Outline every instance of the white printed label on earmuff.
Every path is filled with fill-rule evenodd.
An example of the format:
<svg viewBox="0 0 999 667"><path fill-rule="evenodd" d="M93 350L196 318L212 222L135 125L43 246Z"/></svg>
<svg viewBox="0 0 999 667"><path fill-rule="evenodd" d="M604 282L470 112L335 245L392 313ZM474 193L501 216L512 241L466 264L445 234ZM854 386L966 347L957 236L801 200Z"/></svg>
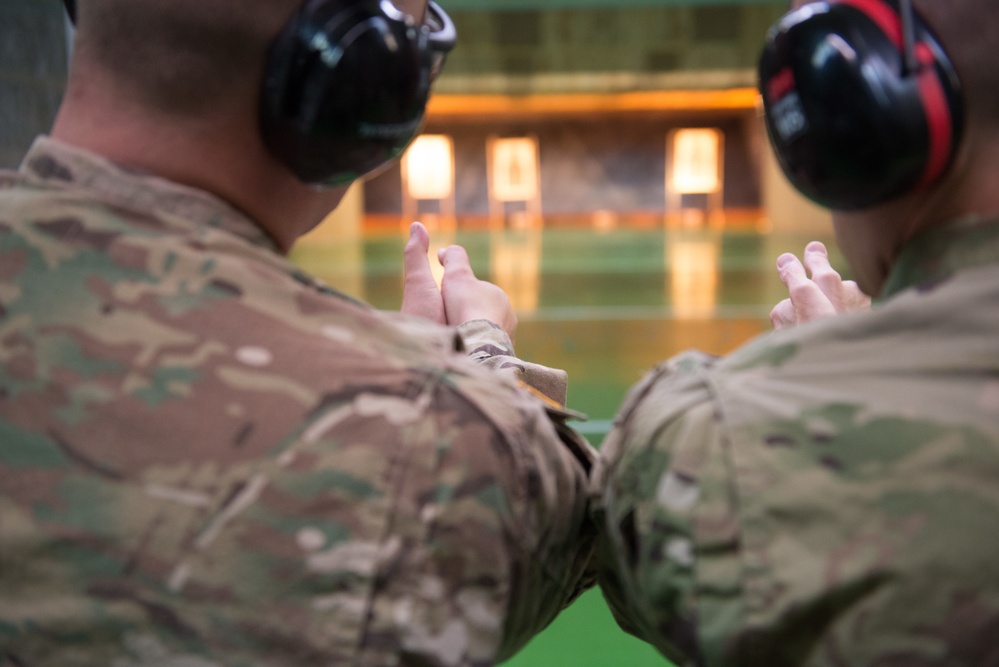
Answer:
<svg viewBox="0 0 999 667"><path fill-rule="evenodd" d="M783 142L788 142L805 133L809 128L800 97L796 91L792 91L773 104L769 113L773 126Z"/></svg>
<svg viewBox="0 0 999 667"><path fill-rule="evenodd" d="M766 114L782 142L786 143L796 138L808 130L808 125L801 100L797 92L795 78L791 68L785 67L767 82L767 97L770 104Z"/></svg>

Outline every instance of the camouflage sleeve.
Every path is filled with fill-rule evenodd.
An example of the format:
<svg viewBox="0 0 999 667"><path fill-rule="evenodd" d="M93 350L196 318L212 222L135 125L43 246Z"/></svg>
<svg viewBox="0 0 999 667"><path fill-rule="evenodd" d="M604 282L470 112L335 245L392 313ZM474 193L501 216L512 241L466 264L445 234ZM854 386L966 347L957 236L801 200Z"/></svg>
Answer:
<svg viewBox="0 0 999 667"><path fill-rule="evenodd" d="M717 608L732 604L730 596L739 591L733 537L729 532L733 522L722 453L724 441L707 371L715 360L707 355L689 352L660 365L630 392L600 450L594 480L596 517L602 530L599 551L599 584L621 628L653 645L678 665L711 664L702 651L701 634L713 632L710 619ZM705 586L705 571L717 579Z"/></svg>
<svg viewBox="0 0 999 667"><path fill-rule="evenodd" d="M594 478L596 524L600 525L599 582L619 624L683 667L890 665L895 666L996 665L999 571L995 566L999 455L995 403L982 407L997 386L983 374L959 370L949 374L939 355L968 355L958 344L925 346L927 337L910 337L917 326L904 327L905 335L864 340L849 315L764 336L719 360L689 352L660 365L630 394L601 450ZM888 331L902 318L916 316L924 327L940 316L908 313L896 303L856 316L871 331ZM963 329L944 317L946 334Z"/></svg>
<svg viewBox="0 0 999 667"><path fill-rule="evenodd" d="M329 405L282 455L255 502L215 542L212 554L199 555L198 566L211 568L208 580L254 600L261 594L270 614L249 613L242 623L256 619L258 636L300 641L303 647L348 646L353 652L324 654L325 664L463 666L494 664L515 653L586 587L594 532L587 518L585 474L563 447L535 401L526 400L514 385L472 375L430 378L403 396L361 394L340 405ZM398 442L400 446L385 452L381 442ZM270 581L267 591L257 590L257 581Z"/></svg>
<svg viewBox="0 0 999 667"><path fill-rule="evenodd" d="M566 405L568 376L565 371L524 361L516 357L511 339L501 327L486 320L473 320L457 327L470 356L485 366L510 374L516 379L529 386L562 408Z"/></svg>
<svg viewBox="0 0 999 667"><path fill-rule="evenodd" d="M36 506L0 498L8 542L0 552L0 565L19 576L0 578L0 655L17 655L17 664L74 667L86 665L313 665L467 667L495 664L515 653L593 581L589 574L595 533L587 509L587 476L536 403L511 384L458 366L449 373L428 374L396 389L349 386L325 398L323 406L269 458L199 466L182 459L113 475L77 466L41 435L34 439L34 459L21 446L0 454L0 479L13 497L35 498Z"/></svg>
<svg viewBox="0 0 999 667"><path fill-rule="evenodd" d="M586 420L586 415L566 408L568 374L564 371L524 361L516 357L510 337L501 327L487 320L474 320L460 325L457 329L470 358L484 366L509 375L523 390L539 399L564 444L589 473L596 458L596 450L577 432L568 425L568 420Z"/></svg>

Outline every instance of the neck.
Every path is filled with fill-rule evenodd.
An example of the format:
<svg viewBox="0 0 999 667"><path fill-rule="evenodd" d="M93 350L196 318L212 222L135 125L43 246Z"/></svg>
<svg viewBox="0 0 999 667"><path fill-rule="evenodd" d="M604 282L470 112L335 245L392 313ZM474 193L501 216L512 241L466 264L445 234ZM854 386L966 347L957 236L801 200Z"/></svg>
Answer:
<svg viewBox="0 0 999 667"><path fill-rule="evenodd" d="M885 279L901 250L909 241L923 232L943 226L963 217L975 215L985 218L995 218L999 213L999 187L995 184L999 170L999 133L980 130L965 137L955 163L942 181L926 191L913 193L871 209L852 212L832 212L838 242L853 270L855 279L867 294L878 295L883 288Z"/></svg>
<svg viewBox="0 0 999 667"><path fill-rule="evenodd" d="M246 214L268 234L282 251L288 251L296 239L314 227L339 203L346 189L319 191L302 183L270 155L260 138L255 107L220 109L212 115L195 118L175 118L130 102L129 98L94 83L92 76L86 86L74 85L72 78L51 134L54 138L101 155L116 163L214 194Z"/></svg>

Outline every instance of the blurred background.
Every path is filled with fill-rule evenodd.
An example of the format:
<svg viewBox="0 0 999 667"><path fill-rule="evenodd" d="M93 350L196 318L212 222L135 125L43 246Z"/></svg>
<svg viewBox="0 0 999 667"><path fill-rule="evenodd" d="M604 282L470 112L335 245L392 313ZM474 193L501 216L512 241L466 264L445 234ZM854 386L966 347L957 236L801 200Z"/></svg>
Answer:
<svg viewBox="0 0 999 667"><path fill-rule="evenodd" d="M830 243L836 267L846 270L832 243L828 215L794 193L770 155L758 108L755 65L768 26L788 8L785 0L440 0L456 23L459 38L430 103L424 132L400 162L352 188L341 206L293 249L291 260L338 288L385 309L399 308L402 288L402 252L411 220L422 220L431 231L433 257L438 246L464 244L479 276L501 285L510 296L521 320L516 339L519 356L570 372L569 405L590 418L575 425L598 447L628 387L657 362L691 346L720 355L769 329L769 309L785 295L773 265L781 251L799 252L810 239ZM0 5L0 168L16 167L34 136L48 130L65 87L69 30L59 0L1 0ZM670 664L650 647L618 630L599 592L591 590L506 666L644 667Z"/></svg>

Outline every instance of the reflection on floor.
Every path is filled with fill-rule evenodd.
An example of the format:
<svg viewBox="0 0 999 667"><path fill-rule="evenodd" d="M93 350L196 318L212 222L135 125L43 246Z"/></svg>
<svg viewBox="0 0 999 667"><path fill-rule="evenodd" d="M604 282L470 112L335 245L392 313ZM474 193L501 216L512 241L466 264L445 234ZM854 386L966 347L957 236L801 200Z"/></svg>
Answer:
<svg viewBox="0 0 999 667"><path fill-rule="evenodd" d="M629 386L656 363L688 347L721 354L770 329L768 315L772 306L786 296L775 271L776 256L787 251L799 253L811 238L777 236L750 231L659 229L579 229L471 231L432 229L432 257L438 248L455 242L467 248L477 276L503 286L517 310L520 322L516 338L518 354L526 359L569 371L569 406L590 416L577 427L598 446ZM669 665L656 651L618 630L598 591L587 593L506 666L515 667L570 665L577 667L636 667ZM295 249L292 260L320 278L383 309L398 309L402 288L402 251L406 238L401 231L369 234L349 242L305 244ZM843 270L842 259L834 253L834 265Z"/></svg>

